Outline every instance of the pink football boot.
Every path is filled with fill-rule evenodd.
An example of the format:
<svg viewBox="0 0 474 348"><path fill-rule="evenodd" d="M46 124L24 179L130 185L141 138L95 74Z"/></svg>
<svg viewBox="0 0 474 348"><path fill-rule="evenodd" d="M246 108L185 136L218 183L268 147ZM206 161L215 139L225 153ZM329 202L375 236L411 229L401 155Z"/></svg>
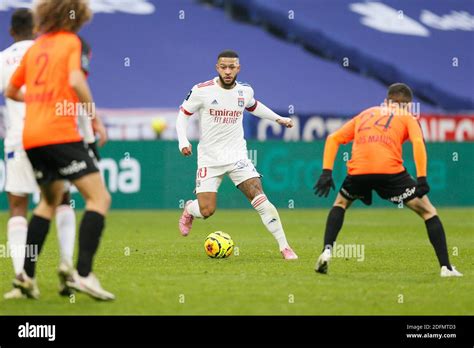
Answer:
<svg viewBox="0 0 474 348"><path fill-rule="evenodd" d="M187 236L191 230L194 217L190 214L187 212L186 208L191 202L192 204L192 200L188 200L185 205L183 212L179 220L179 229L181 233L182 236Z"/></svg>
<svg viewBox="0 0 474 348"><path fill-rule="evenodd" d="M288 246L281 251L282 255L285 260L293 260L298 259L298 257L294 251Z"/></svg>

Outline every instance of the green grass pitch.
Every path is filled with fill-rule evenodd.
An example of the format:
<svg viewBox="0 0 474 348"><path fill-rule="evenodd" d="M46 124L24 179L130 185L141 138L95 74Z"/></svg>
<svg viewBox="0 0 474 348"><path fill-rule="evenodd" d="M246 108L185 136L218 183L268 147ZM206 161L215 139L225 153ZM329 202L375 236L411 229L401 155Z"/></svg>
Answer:
<svg viewBox="0 0 474 348"><path fill-rule="evenodd" d="M189 237L181 237L176 227L181 211L113 211L108 218L103 241L96 259L95 270L105 288L115 293L118 300L110 303L98 302L81 293L72 298L62 298L57 293L57 276L58 251L55 227L52 227L38 265L38 279L41 295L40 301L26 300L0 301L0 315L448 315L474 315L473 291L474 287L474 208L441 208L439 213L446 230L451 261L464 274L464 278L440 278L437 260L428 239L424 224L413 212L395 207L390 209L351 209L346 215L345 224L339 236L338 243L364 245L364 259L338 257L331 261L328 276L314 273L314 264L321 248L327 210L291 209L279 210L290 243L300 258L295 261L283 261L273 238L264 228L258 215L252 210L219 210L207 221L196 221ZM216 230L225 231L233 237L239 253L227 259L216 260L205 256L203 243L206 235ZM0 290L2 294L9 290L13 271L10 258L0 257ZM7 213L1 213L0 226L6 226ZM5 244L6 232L0 236L0 244Z"/></svg>

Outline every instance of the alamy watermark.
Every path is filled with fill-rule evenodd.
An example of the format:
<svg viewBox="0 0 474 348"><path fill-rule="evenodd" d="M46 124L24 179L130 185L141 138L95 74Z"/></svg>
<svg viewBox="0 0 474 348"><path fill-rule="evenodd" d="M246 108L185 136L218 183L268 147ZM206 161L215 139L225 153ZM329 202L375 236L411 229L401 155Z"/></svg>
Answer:
<svg viewBox="0 0 474 348"><path fill-rule="evenodd" d="M27 321L25 324L18 327L18 338L45 338L49 341L55 341L56 335L56 325L43 325L31 324Z"/></svg>
<svg viewBox="0 0 474 348"><path fill-rule="evenodd" d="M361 262L365 260L365 244L339 244L334 241L333 247L329 245L325 247L331 249L331 257L334 258L346 258L344 259L354 258L358 261Z"/></svg>
<svg viewBox="0 0 474 348"><path fill-rule="evenodd" d="M238 170L248 166L249 161L255 168L257 165L258 157L257 150L253 149L238 150L228 151L225 149L214 149L213 152L213 156L217 162L230 164L234 163Z"/></svg>
<svg viewBox="0 0 474 348"><path fill-rule="evenodd" d="M420 116L420 103L416 102L402 103L397 103L390 100L389 99L388 103L384 101L380 104L382 116L389 116L394 115L399 116L410 115L418 119ZM393 112L396 111L396 113Z"/></svg>
<svg viewBox="0 0 474 348"><path fill-rule="evenodd" d="M0 258L8 258L25 257L30 259L35 263L38 259L38 245L12 245L8 242L5 244L0 244Z"/></svg>
<svg viewBox="0 0 474 348"><path fill-rule="evenodd" d="M94 102L90 103L71 102L66 100L55 103L55 112L56 116L62 116L60 117L69 116L73 117L77 116L86 117L92 119L96 116L96 107Z"/></svg>

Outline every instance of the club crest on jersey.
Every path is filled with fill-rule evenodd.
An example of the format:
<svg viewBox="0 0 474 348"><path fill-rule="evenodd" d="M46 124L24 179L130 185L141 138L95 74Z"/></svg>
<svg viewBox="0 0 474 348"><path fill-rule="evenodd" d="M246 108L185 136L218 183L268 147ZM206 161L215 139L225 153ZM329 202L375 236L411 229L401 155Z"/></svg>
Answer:
<svg viewBox="0 0 474 348"><path fill-rule="evenodd" d="M240 107L244 107L244 98L238 98L238 106Z"/></svg>

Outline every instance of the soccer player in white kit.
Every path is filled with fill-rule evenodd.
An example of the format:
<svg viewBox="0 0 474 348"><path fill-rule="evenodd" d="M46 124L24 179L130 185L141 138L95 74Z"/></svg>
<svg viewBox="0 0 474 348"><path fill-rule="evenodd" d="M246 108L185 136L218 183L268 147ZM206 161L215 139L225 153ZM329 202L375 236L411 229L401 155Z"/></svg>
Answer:
<svg viewBox="0 0 474 348"><path fill-rule="evenodd" d="M10 210L10 216L7 227L7 241L13 261L15 275L19 274L23 269L26 247L27 229L28 223L26 218L28 207L28 195L40 192L34 176L33 170L22 144L22 136L25 113L25 104L6 98L6 133L4 144L6 167L6 182L5 189L7 193ZM31 11L27 9L17 9L12 16L10 33L14 40L12 45L0 53L0 94L6 88L12 75L18 66L24 54L33 43L33 19ZM74 211L69 204L69 193L65 193L63 201L56 211L56 221L61 258L58 273L60 280L60 294L69 295L69 290L65 283L67 270L72 267L76 224ZM20 290L15 288L4 295L5 300L24 297ZM65 187L66 192L69 187Z"/></svg>
<svg viewBox="0 0 474 348"><path fill-rule="evenodd" d="M215 213L217 192L224 175L228 175L236 186L241 190L259 214L265 227L275 238L284 259L298 259L297 255L288 244L280 219L278 212L275 207L267 198L263 191L259 173L249 159L243 129L243 121L244 109L258 117L273 120L279 124L289 128L293 126L291 118L279 116L260 102L254 99L254 91L250 85L236 81L237 76L240 71L239 57L237 53L227 49L219 54L216 69L219 76L211 80L195 85L181 105L176 125L179 143L179 149L184 156L190 156L192 152L192 147L187 138L186 134L188 118L196 112L200 114L201 137L198 147L198 168L196 176L196 189L197 199L187 201L182 215L179 221L179 227L181 234L185 236L189 234L194 218L207 218Z"/></svg>

